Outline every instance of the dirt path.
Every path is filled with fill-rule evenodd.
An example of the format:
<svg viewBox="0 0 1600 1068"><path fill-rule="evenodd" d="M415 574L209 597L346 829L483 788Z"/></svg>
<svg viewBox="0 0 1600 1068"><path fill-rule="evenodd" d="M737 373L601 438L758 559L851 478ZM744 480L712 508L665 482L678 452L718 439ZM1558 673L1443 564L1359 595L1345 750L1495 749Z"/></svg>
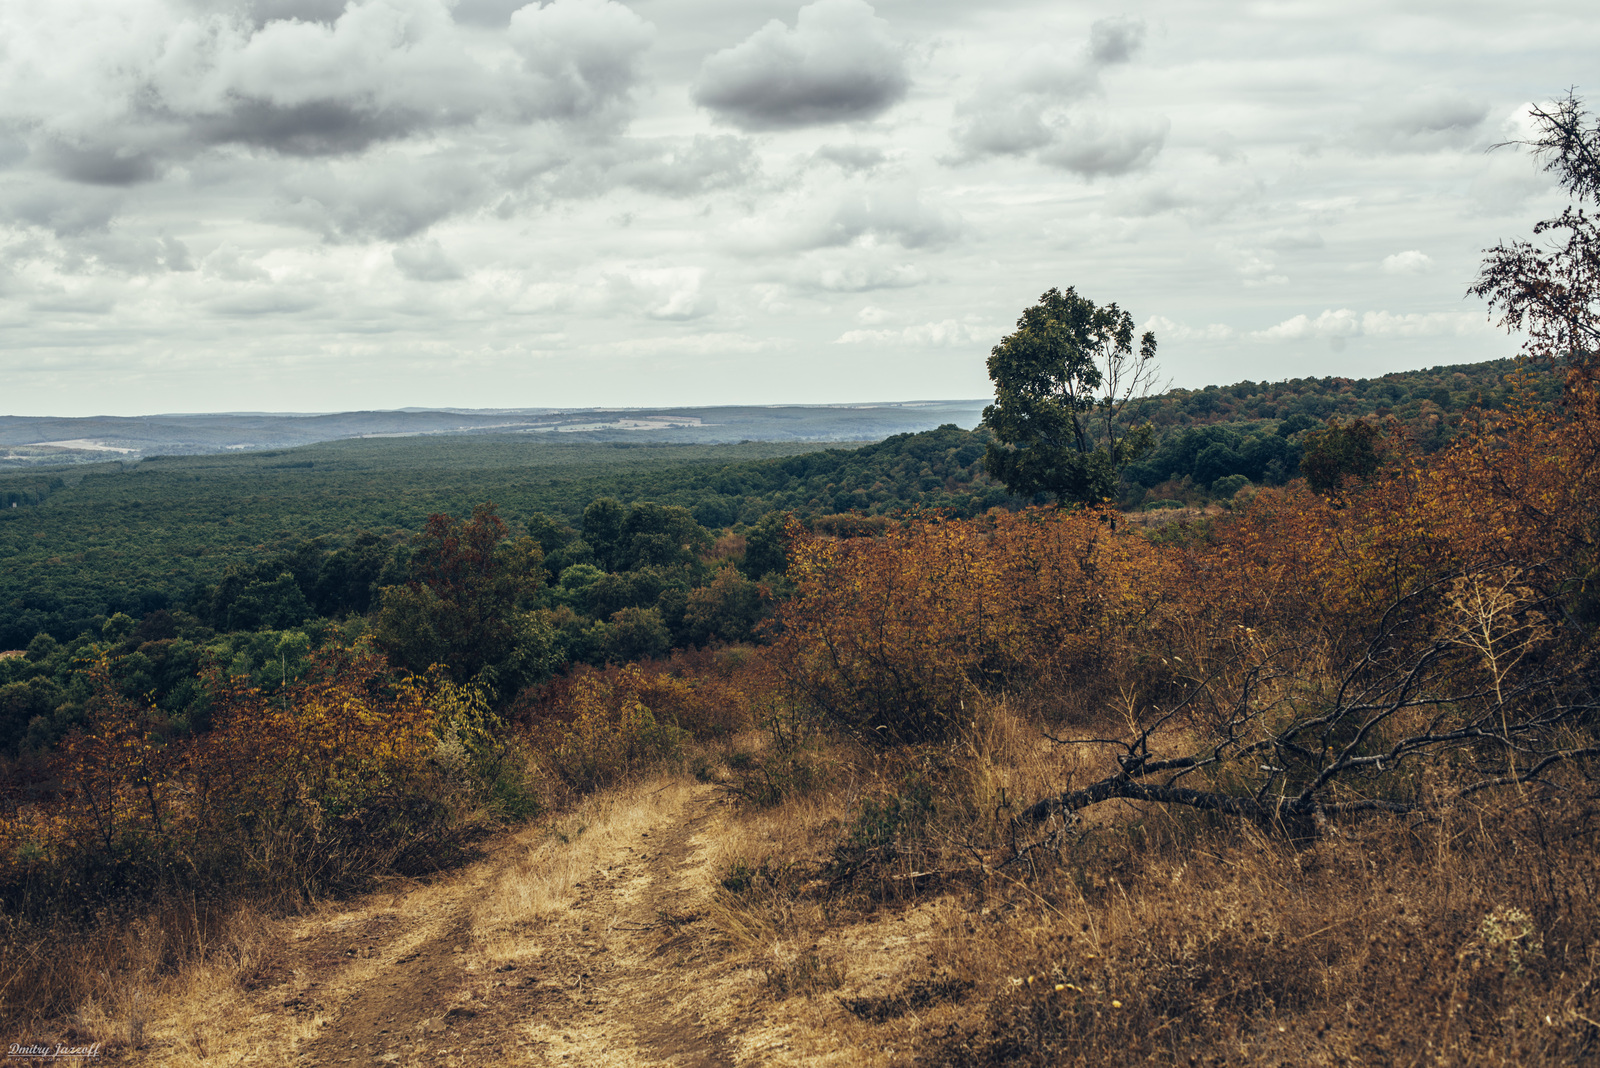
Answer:
<svg viewBox="0 0 1600 1068"><path fill-rule="evenodd" d="M706 1012L704 928L712 883L704 846L725 816L708 786L671 782L570 828L571 841L550 842L547 832L530 832L496 846L490 858L436 881L350 903L350 909L300 920L243 975L243 1003L221 990L211 1009L192 1007L204 1020L173 1025L150 1047L156 1061L320 1066L521 1064L670 1065L688 1068L733 1068L734 1044Z"/></svg>
<svg viewBox="0 0 1600 1068"><path fill-rule="evenodd" d="M486 859L428 882L410 883L298 919L277 922L254 946L246 962L193 980L152 1018L134 1062L181 1068L382 1066L433 1068L486 1065L714 1068L776 1064L863 1067L903 1062L881 1037L840 1007L840 996L879 993L912 952L920 957L930 938L926 917L908 913L868 926L815 933L820 940L797 946L770 929L730 942L727 911L716 912L717 879L730 832L757 835L756 847L770 832L740 824L712 787L680 778L639 785L593 798L578 811L491 844ZM818 951L853 977L845 987L774 999L767 969Z"/></svg>

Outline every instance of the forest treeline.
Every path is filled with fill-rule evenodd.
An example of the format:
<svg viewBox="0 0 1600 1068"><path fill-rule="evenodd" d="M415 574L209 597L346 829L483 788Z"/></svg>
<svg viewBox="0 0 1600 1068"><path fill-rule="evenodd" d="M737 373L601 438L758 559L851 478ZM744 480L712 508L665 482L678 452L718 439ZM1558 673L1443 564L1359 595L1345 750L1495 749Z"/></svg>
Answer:
<svg viewBox="0 0 1600 1068"><path fill-rule="evenodd" d="M417 590L417 527L400 527L397 500L426 506L432 484L506 492L490 521L535 546L522 563L540 574L511 603L538 627L521 638L519 667L507 669L503 656L478 663L502 674L497 690L509 700L518 686L567 664L629 661L708 643L747 641L782 592L784 563L777 544L784 514L827 533L881 533L887 521L923 510L963 518L1026 505L985 474L982 460L989 433L950 426L862 446L722 464L713 450L686 466L672 449L579 445L540 471L578 477L530 480L514 443L474 449L459 442L385 443L411 460L380 473L344 454L370 450L369 443L241 457L185 459L88 474L72 486L62 476L14 478L0 532L10 551L1 584L0 646L24 654L0 660L0 754L44 752L82 720L90 690L83 664L108 651L123 695L149 697L182 728L205 719L202 668L213 661L270 688L298 675L315 649L377 629L400 664L420 671L449 648L419 597L381 591ZM1356 380L1324 379L1164 393L1136 415L1164 427L1155 447L1123 473L1122 508L1160 509L1230 500L1244 485L1281 486L1299 474L1303 451L1329 418L1385 419L1418 453L1432 452L1469 409L1494 411L1506 404L1513 361ZM391 521L362 528L358 508L381 497ZM1549 403L1548 380L1523 383L1529 402ZM334 533L295 537L281 523L290 512L303 530L334 529ZM549 511L504 507L504 500L548 503Z"/></svg>
<svg viewBox="0 0 1600 1068"><path fill-rule="evenodd" d="M0 752L43 751L81 721L88 693L81 664L98 649L116 651L115 675L127 696L147 695L184 725L204 713L196 677L205 663L218 660L266 685L279 685L332 635L347 641L377 618L381 590L413 584L413 532L389 523L362 530L351 512L353 483L374 474L360 465L300 457L303 450L255 457L173 461L86 476L72 488L59 476L17 479L0 530L11 552L0 591L10 602L0 621L0 647L27 653L0 662ZM520 604L550 630L517 680L566 664L630 660L713 641L746 641L773 601L770 577L784 569L771 547L779 516L790 512L830 532L851 527L851 514L876 520L926 509L964 518L1025 504L984 474L982 458L989 434L948 426L871 445L733 463L660 466L663 450L592 446L545 470L580 475L529 486L511 445L462 480L489 489L496 476L512 501L549 500L550 512L500 507L494 520L537 543L545 581ZM1316 418L1391 417L1419 452L1431 451L1466 409L1503 407L1515 363L1503 361L1360 381L1321 379L1164 394L1137 416L1166 427L1154 449L1124 472L1123 508L1178 507L1231 499L1244 485L1282 485L1299 473L1306 438L1324 424ZM458 442L425 444L432 451L354 494L393 491L388 507L433 479L449 482L478 455ZM421 669L441 647L436 638L400 634L398 593L384 627L403 664ZM304 527L334 526L338 533L250 543L281 516L290 509ZM672 540L676 549L618 549L614 538ZM1534 382L1529 395L1547 401L1548 387ZM657 465L634 470L641 452ZM430 627L414 610L409 626Z"/></svg>
<svg viewBox="0 0 1600 1068"><path fill-rule="evenodd" d="M964 516L1025 504L985 475L981 461L988 434L948 427L851 449L761 443L727 446L563 442L511 437L353 441L253 454L171 458L0 478L0 650L24 648L40 632L66 643L98 632L118 612L137 620L159 609L183 609L196 616L200 587L217 584L230 568L254 569L308 542L370 555L373 537L397 546L435 513L463 514L491 499L514 530L535 512L576 528L590 503L604 496L685 508L708 532L747 526L778 510L806 517L853 512L880 517L929 508ZM1244 484L1279 485L1296 475L1305 434L1330 418L1395 420L1418 448L1429 452L1451 437L1467 409L1503 406L1514 362L1501 361L1392 374L1369 380L1322 378L1168 391L1131 411L1158 428L1157 448L1125 471L1119 502L1124 509L1195 506L1228 499ZM349 609L308 587L303 590L318 614L332 618ZM215 629L235 630L225 619L206 622Z"/></svg>

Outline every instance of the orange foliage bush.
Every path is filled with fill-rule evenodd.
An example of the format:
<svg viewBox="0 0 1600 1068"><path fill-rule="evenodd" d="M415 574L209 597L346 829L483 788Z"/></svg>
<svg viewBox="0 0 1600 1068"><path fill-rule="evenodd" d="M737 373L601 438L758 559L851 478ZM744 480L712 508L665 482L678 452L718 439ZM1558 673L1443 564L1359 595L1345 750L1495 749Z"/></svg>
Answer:
<svg viewBox="0 0 1600 1068"><path fill-rule="evenodd" d="M121 697L102 665L95 670L99 685L84 729L66 739L54 766L60 789L55 799L11 813L0 822L0 887L16 887L50 873L82 868L122 871L121 882L149 883L172 870L188 881L272 878L272 873L248 870L259 861L269 864L293 862L281 849L316 849L341 836L375 839L367 844L379 847L372 813L385 809L402 822L427 805L441 718L448 719L457 697L428 680L393 675L382 657L369 648L330 649L316 655L303 681L269 697L248 683L214 670L209 676L213 729L195 739L164 737L159 712ZM278 860L266 860L251 849L266 836L280 840ZM308 890L318 881L314 873L295 873ZM345 874L331 869L323 872L335 881Z"/></svg>
<svg viewBox="0 0 1600 1068"><path fill-rule="evenodd" d="M1250 626L1271 626L1285 632L1313 633L1342 647L1363 639L1388 604L1434 587L1436 603L1454 575L1512 567L1523 571L1542 595L1591 583L1600 513L1600 409L1593 386L1575 379L1560 410L1519 405L1504 413L1484 413L1447 449L1430 457L1393 442L1391 463L1363 489L1340 501L1313 494L1302 484L1259 492L1236 520L1217 524L1210 542L1190 552L1187 567L1187 602L1199 612Z"/></svg>
<svg viewBox="0 0 1600 1068"><path fill-rule="evenodd" d="M1135 717L1156 698L1209 687L1293 647L1300 663L1346 659L1369 640L1390 606L1407 597L1449 624L1451 580L1466 574L1515 573L1534 599L1592 584L1600 499L1600 413L1594 388L1574 379L1561 411L1524 406L1480 419L1447 450L1429 457L1391 440L1391 463L1360 489L1333 498L1313 493L1302 483L1258 493L1236 516L1217 518L1200 538L1155 540L1104 511L1037 509L969 521L915 520L876 539L833 540L794 529L789 577L797 592L778 614L774 660L795 695L859 737L891 743L940 741L970 719L966 704L978 690L1072 691L1080 699L1114 703Z"/></svg>
<svg viewBox="0 0 1600 1068"><path fill-rule="evenodd" d="M1172 576L1174 556L1102 511L1035 510L996 514L981 522L919 519L876 539L831 540L795 531L789 576L797 593L779 614L775 662L797 695L862 738L891 743L936 741L949 737L968 719L964 704L976 690L1090 673L1118 658L1129 634L1153 625Z"/></svg>
<svg viewBox="0 0 1600 1068"><path fill-rule="evenodd" d="M524 698L515 711L518 720L539 739L557 775L571 787L586 790L630 776L648 766L675 758L684 740L718 738L753 727L759 718L776 685L761 651L737 647L732 649L680 651L668 659L601 668L582 665Z"/></svg>

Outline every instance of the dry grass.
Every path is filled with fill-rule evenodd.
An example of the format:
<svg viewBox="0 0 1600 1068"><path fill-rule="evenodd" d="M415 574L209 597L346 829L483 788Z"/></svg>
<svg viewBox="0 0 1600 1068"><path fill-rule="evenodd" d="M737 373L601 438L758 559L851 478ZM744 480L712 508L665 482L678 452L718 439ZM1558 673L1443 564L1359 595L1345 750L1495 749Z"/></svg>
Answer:
<svg viewBox="0 0 1600 1068"><path fill-rule="evenodd" d="M512 847L516 859L499 869L480 899L473 903L471 927L478 947L492 959L514 960L526 951L527 933L558 912L571 908L580 882L605 868L605 861L623 847L636 845L658 819L662 808L681 803L691 784L680 777L652 778L584 798L575 808L517 836Z"/></svg>
<svg viewBox="0 0 1600 1068"><path fill-rule="evenodd" d="M1247 824L1120 801L1055 834L1011 840L1010 812L1039 796L1104 773L1109 758L1101 748L1056 745L1012 703L987 706L961 744L937 751L873 753L842 743L819 743L809 752L826 781L765 804L736 801L732 787L773 752L749 734L705 750L694 764L723 791L679 773L621 785L498 842L489 861L430 883L399 881L389 891L285 920L239 911L185 928L181 915L102 930L105 945L76 947L108 965L98 977L79 965L78 1011L33 1035L114 1042L134 1060L183 1066L285 1062L318 1041L335 1010L290 1016L254 992L255 979L348 930L394 918L387 959L459 944L459 972L481 1009L495 975L569 975L570 1004L508 1030L532 1044L504 1063L542 1063L538 1048L614 1064L649 1063L646 1046L672 1030L650 1016L691 1007L741 1063L917 1065L1352 1064L1536 1065L1600 1060L1600 880L1592 790L1573 773L1569 790L1481 795L1434 820L1345 822L1317 841L1293 845ZM345 963L317 994L330 1007L390 974L383 959ZM700 821L664 859L655 843L689 818ZM603 957L619 980L590 992L589 973Z"/></svg>
<svg viewBox="0 0 1600 1068"><path fill-rule="evenodd" d="M1296 847L1247 825L1121 802L1009 865L974 845L995 845L999 799L1030 799L1099 768L1101 754L1062 751L1000 707L978 741L947 767L936 811L877 868L846 884L825 878L866 799L906 777L903 762L862 777L853 797L794 800L741 818L717 851L722 870L740 875L715 916L734 954L769 967L768 997L815 1028L836 1028L846 1010L876 1049L915 1049L923 1065L1442 1063L1468 1065L1563 1064L1600 1058L1600 1013L1591 1005L1600 976L1600 873L1593 845L1595 809L1582 795L1498 796L1452 810L1437 822L1348 822L1326 838Z"/></svg>

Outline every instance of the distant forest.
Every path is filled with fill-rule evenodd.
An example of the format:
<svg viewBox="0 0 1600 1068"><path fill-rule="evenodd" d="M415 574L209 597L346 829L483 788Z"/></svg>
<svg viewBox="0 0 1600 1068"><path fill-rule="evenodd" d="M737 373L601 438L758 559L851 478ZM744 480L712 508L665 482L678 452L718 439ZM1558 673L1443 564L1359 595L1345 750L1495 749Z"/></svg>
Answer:
<svg viewBox="0 0 1600 1068"><path fill-rule="evenodd" d="M783 591L782 518L791 512L813 530L845 536L881 531L893 516L936 510L964 518L1025 505L982 470L987 433L946 426L849 449L779 442L713 446L488 436L341 441L267 452L151 459L0 476L0 649L27 652L0 660L0 748L12 753L47 747L76 721L87 693L80 659L111 647L128 696L150 695L178 718L204 714L196 676L203 660L220 660L268 687L282 683L317 645L381 626L382 591L415 582L421 532L432 514L465 518L486 501L496 505L492 520L537 555L546 580L516 603L545 612L554 664L632 659L713 640L745 641ZM1447 442L1469 409L1504 405L1514 360L1355 379L1325 378L1171 391L1148 401L1136 417L1157 427L1157 445L1124 472L1120 504L1127 511L1225 504L1247 485L1278 485L1297 476L1306 436L1330 420L1387 419L1428 452ZM427 648L412 653L426 667Z"/></svg>

